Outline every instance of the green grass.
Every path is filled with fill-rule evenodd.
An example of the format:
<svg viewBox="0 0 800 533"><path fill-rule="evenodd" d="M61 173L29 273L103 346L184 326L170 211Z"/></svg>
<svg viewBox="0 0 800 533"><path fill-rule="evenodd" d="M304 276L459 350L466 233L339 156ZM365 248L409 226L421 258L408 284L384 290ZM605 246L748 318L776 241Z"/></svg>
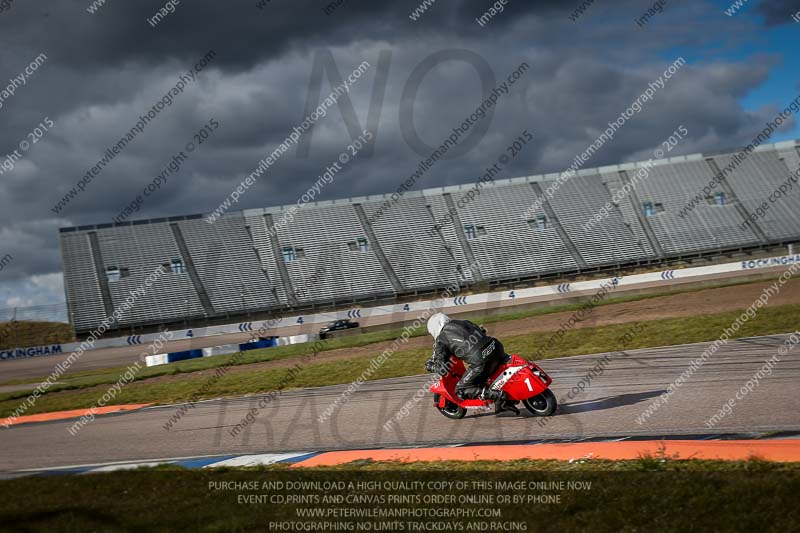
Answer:
<svg viewBox="0 0 800 533"><path fill-rule="evenodd" d="M571 355L607 352L714 340L737 318L739 311L719 314L569 330L554 348L538 360ZM275 368L248 372L228 373L208 387L209 380L215 373L207 369L200 375L157 383L137 381L124 386L114 399L114 403L169 403L224 396L235 396L276 390L289 374L289 368ZM314 362L313 357L296 372L286 388L311 387L347 383L358 379L368 366L372 358L380 354L377 350L373 356L326 362ZM755 318L745 323L737 332L737 337L744 337L789 332L797 330L800 304L762 309ZM104 384L75 390L44 394L26 414L92 407L108 386ZM394 354L367 379L371 380L420 374L431 349L427 348L400 350ZM548 341L553 332L539 332L502 338L507 352L518 353L531 359ZM9 416L28 393L23 391L0 394L0 416ZM624 337L630 331L638 331L635 336Z"/></svg>
<svg viewBox="0 0 800 533"><path fill-rule="evenodd" d="M501 518L489 519L456 517L402 518L332 518L329 522L353 524L353 530L407 531L420 530L420 525L439 526L431 531L466 531L469 523L498 521L528 525L524 530L585 531L746 531L751 530L794 531L800 521L797 495L800 491L800 465L753 462L674 461L654 472L641 461L598 461L576 462L536 461L396 464L390 463L365 463L329 468L291 468L281 466L241 469L182 470L170 467L77 476L29 477L0 482L4 502L0 509L0 531L271 531L270 522L296 521L307 525L314 520L298 516L301 508L442 510L464 508L501 510ZM364 495L420 495L422 501L378 504L324 503L323 496ZM318 503L242 503L240 496L263 495L306 496L317 494ZM448 496L455 499L463 495L493 495L493 503L471 505L423 501L422 495ZM381 483L438 482L442 481L465 483L466 488L401 490ZM581 483L581 489L498 488L499 482ZM343 483L345 488L313 489L264 488L263 483ZM516 503L511 498L559 494L559 503ZM357 525L381 520L395 527L357 529ZM378 489L357 489L358 482L380 483ZM257 488L233 487L232 483L257 482ZM308 531L331 531L325 527L310 525ZM476 531L501 531L486 524ZM463 529L450 529L460 523Z"/></svg>
<svg viewBox="0 0 800 533"><path fill-rule="evenodd" d="M620 351L633 349L711 341L717 339L728 326L740 315L742 311L737 311L711 315L684 317L645 322L634 322L568 331L553 349L542 353L545 359L560 356ZM795 304L762 309L754 319L748 321L735 333L734 338L792 332L799 328L800 305ZM522 354L533 354L546 345L553 334L549 332L509 337L507 341L503 339L507 352L516 352ZM625 338L626 333L631 333L632 337Z"/></svg>
<svg viewBox="0 0 800 533"><path fill-rule="evenodd" d="M66 323L27 321L14 321L10 322L0 323L0 349L69 343L75 341L71 326Z"/></svg>

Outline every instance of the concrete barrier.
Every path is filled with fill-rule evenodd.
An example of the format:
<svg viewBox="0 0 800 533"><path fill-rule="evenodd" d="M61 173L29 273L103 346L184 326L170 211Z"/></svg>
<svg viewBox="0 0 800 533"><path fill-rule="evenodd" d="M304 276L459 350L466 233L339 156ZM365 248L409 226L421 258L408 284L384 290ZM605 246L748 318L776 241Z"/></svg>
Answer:
<svg viewBox="0 0 800 533"><path fill-rule="evenodd" d="M306 334L286 337L271 337L240 344L230 344L210 347L179 352L152 355L145 358L146 365L149 367L162 365L194 358L209 357L278 346L309 342L311 340L315 340L319 336Z"/></svg>

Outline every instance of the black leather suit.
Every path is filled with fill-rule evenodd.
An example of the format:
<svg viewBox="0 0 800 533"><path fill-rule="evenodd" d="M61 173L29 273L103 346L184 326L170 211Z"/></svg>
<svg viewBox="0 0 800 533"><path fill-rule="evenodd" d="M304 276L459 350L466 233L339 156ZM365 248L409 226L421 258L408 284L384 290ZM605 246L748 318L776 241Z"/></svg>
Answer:
<svg viewBox="0 0 800 533"><path fill-rule="evenodd" d="M446 372L446 364L451 354L462 360L469 368L456 386L456 394L463 399L475 398L495 399L496 394L485 386L488 379L506 357L502 343L498 340L486 334L484 329L467 320L450 320L442 329L434 344L434 352L426 367L429 371Z"/></svg>

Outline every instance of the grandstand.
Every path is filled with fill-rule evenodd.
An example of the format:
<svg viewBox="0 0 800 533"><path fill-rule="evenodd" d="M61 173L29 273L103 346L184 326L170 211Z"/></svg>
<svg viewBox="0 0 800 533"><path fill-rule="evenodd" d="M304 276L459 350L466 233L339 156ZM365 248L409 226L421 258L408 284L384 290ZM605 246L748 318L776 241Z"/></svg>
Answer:
<svg viewBox="0 0 800 533"><path fill-rule="evenodd" d="M64 228L60 232L68 315L77 334L88 333L160 264L167 270L132 310L116 323L121 330L190 322L200 324L279 313L289 308L330 308L367 302L390 301L431 293L456 281L465 288L523 284L545 279L773 247L800 241L800 194L790 194L773 203L763 216L742 228L742 222L800 167L800 141L759 146L714 192L692 210L678 214L729 161L732 153L698 154L655 161L648 176L610 210L610 214L587 231L582 226L626 185L643 162L580 170L535 212L529 209L558 174L521 177L487 183L473 202L458 202L473 183L406 193L380 217L372 217L390 194L311 203L302 208L287 224L273 224L291 205L230 212L211 224L200 214ZM433 229L440 220L448 220L439 230Z"/></svg>

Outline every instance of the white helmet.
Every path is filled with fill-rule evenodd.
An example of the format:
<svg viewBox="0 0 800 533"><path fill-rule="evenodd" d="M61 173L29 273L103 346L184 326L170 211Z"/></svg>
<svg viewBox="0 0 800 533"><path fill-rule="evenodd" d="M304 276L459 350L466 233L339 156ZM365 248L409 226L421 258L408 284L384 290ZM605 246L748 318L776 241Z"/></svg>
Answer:
<svg viewBox="0 0 800 533"><path fill-rule="evenodd" d="M437 313L432 316L428 319L427 326L428 332L432 335L435 340L439 335L444 326L451 320L450 317L443 313Z"/></svg>

